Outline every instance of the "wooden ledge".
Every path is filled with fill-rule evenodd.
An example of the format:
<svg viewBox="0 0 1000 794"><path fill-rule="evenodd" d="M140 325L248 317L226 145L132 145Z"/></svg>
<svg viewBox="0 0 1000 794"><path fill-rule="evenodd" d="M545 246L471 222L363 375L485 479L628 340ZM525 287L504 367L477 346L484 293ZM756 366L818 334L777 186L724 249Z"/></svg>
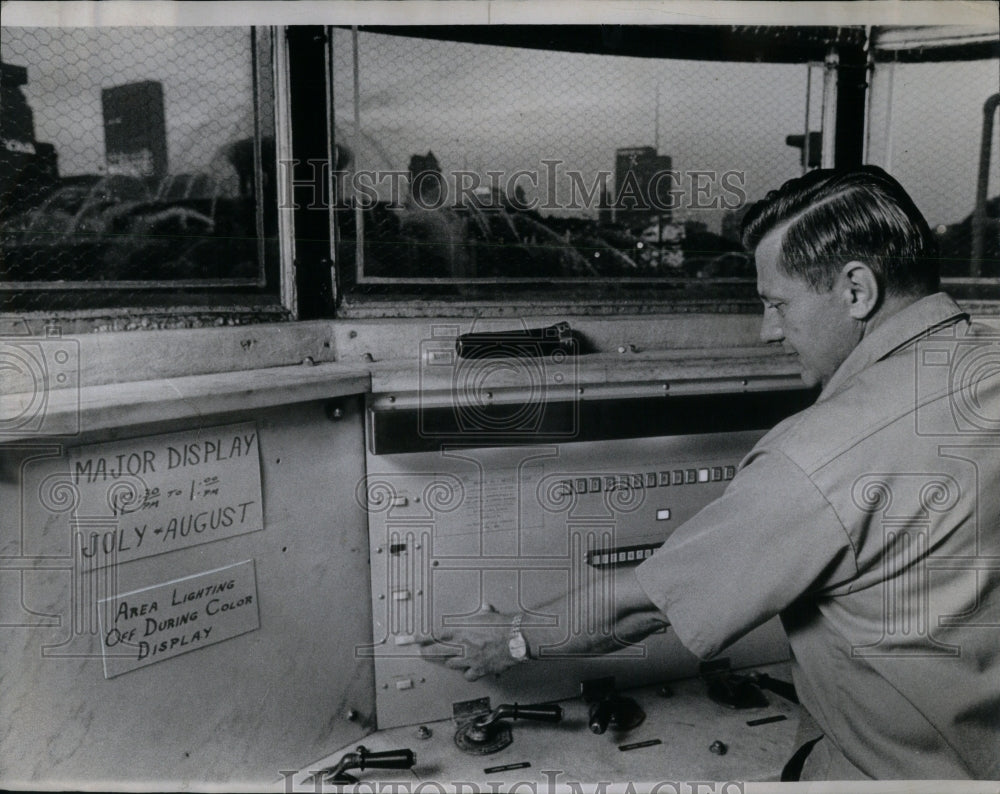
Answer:
<svg viewBox="0 0 1000 794"><path fill-rule="evenodd" d="M369 392L371 379L368 370L336 364L286 366L63 389L32 393L26 392L0 395L0 443L58 440L93 431L312 401Z"/></svg>

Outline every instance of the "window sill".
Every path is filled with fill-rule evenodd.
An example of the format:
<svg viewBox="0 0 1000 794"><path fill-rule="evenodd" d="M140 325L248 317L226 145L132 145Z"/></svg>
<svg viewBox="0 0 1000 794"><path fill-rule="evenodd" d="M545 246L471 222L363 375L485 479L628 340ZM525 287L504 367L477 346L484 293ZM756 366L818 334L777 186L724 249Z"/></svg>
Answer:
<svg viewBox="0 0 1000 794"><path fill-rule="evenodd" d="M328 364L287 366L139 381L53 390L41 398L36 394L24 392L0 396L0 426L6 430L0 438L1 442L63 442L82 433L318 400L365 393L370 390L370 376L367 370L327 363ZM26 417L37 421L24 421L19 429L13 427L15 420Z"/></svg>
<svg viewBox="0 0 1000 794"><path fill-rule="evenodd" d="M803 387L795 357L773 348L761 347L610 353L597 353L566 358L554 365L547 358L466 360L453 366L431 366L410 361L393 361L371 364L371 389L376 407L403 407L416 399L425 405L450 403L457 392L470 391L466 400L499 402L523 400L527 392L535 400L631 398L690 392L799 389Z"/></svg>

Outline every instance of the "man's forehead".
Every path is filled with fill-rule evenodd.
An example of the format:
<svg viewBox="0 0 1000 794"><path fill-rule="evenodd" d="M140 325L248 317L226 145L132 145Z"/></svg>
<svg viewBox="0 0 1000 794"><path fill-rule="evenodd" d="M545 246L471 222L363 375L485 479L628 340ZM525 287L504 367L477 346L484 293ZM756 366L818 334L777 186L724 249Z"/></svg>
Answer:
<svg viewBox="0 0 1000 794"><path fill-rule="evenodd" d="M754 251L754 258L757 274L757 284L758 292L762 295L770 295L787 277L780 270L778 266L781 253L781 243L786 225L781 225L767 233L760 241Z"/></svg>

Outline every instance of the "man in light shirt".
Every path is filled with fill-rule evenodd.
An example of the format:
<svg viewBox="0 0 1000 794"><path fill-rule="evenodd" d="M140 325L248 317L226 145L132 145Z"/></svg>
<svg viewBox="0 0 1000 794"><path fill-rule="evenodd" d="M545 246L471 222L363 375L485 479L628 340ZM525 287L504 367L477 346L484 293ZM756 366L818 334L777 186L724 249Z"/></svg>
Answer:
<svg viewBox="0 0 1000 794"><path fill-rule="evenodd" d="M822 734L806 760L802 778L851 779L1000 779L1000 370L1000 340L975 324L939 286L936 246L926 221L901 186L880 168L866 167L850 171L820 170L789 182L752 207L743 221L744 245L755 254L758 291L764 306L761 338L798 354L805 383L822 387L816 404L775 426L750 452L724 494L675 531L655 554L637 567L615 572L616 637L636 641L669 624L689 651L708 659L776 614L789 637L797 693ZM424 651L473 680L537 657L542 637L521 615L491 614L481 627L444 631ZM577 635L568 651L609 651L619 647L614 637Z"/></svg>

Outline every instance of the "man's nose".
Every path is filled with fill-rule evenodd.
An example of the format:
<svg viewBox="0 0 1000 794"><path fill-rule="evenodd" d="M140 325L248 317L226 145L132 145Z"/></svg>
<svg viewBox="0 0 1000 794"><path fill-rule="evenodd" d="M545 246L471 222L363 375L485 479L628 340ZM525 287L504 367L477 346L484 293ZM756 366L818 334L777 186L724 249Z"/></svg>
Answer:
<svg viewBox="0 0 1000 794"><path fill-rule="evenodd" d="M781 342L784 337L781 325L773 310L765 310L761 325L760 336L761 340L766 343L772 343Z"/></svg>

